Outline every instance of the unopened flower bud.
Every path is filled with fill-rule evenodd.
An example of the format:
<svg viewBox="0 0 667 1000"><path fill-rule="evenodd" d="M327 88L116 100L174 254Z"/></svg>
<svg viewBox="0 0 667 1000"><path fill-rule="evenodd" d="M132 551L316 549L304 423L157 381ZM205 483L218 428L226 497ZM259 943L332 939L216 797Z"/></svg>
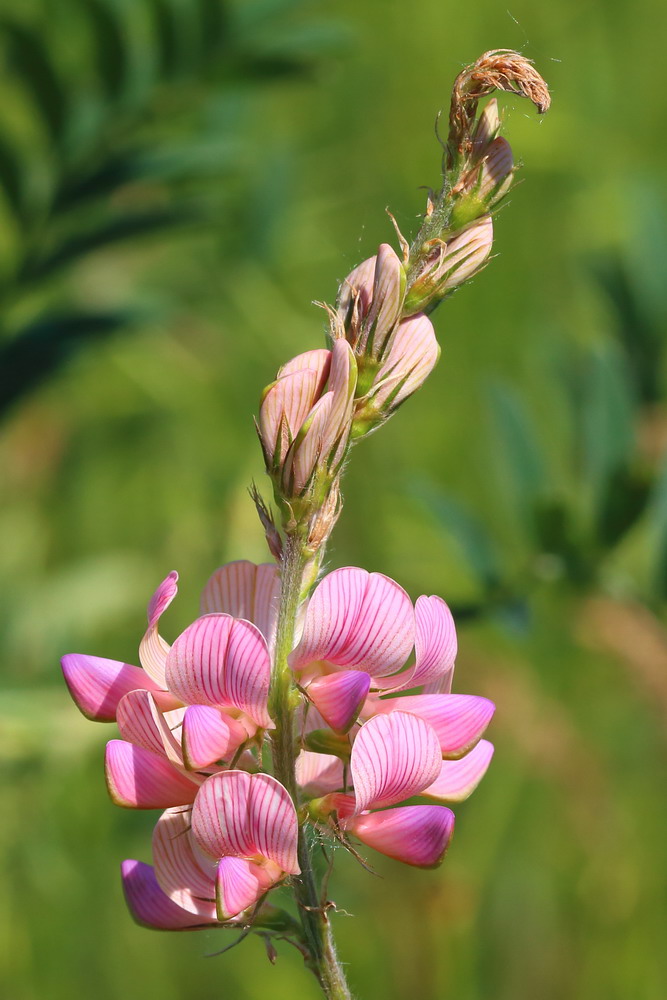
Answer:
<svg viewBox="0 0 667 1000"><path fill-rule="evenodd" d="M510 144L502 137L496 137L488 146L481 162L476 162L474 166L462 179L455 190L456 197L450 220L450 227L455 230L462 228L480 216L490 211L508 192L512 184L514 173L514 162Z"/></svg>
<svg viewBox="0 0 667 1000"><path fill-rule="evenodd" d="M305 745L310 752L332 755L345 760L349 759L351 752L350 741L347 735L339 735L328 729L317 729L310 732L306 735L304 741Z"/></svg>
<svg viewBox="0 0 667 1000"><path fill-rule="evenodd" d="M410 314L423 310L430 311L449 293L476 274L488 259L492 247L493 237L493 223L490 215L484 215L458 235L452 238L449 242L435 241L430 256L426 257L421 272L415 277L405 301L405 313Z"/></svg>
<svg viewBox="0 0 667 1000"><path fill-rule="evenodd" d="M472 148L475 158L480 159L486 152L488 147L497 136L500 128L500 120L497 100L493 97L488 103L480 115L476 125L472 140Z"/></svg>
<svg viewBox="0 0 667 1000"><path fill-rule="evenodd" d="M337 304L337 317L346 338L351 345L358 359L368 358L376 361L382 357L401 314L406 284L405 270L398 256L390 245L382 243L376 256L365 261L352 271L341 287Z"/></svg>

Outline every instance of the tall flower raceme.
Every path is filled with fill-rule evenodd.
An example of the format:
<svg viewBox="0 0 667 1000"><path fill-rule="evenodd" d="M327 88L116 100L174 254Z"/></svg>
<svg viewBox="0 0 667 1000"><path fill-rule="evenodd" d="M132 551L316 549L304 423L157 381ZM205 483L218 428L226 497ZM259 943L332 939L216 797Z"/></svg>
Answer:
<svg viewBox="0 0 667 1000"><path fill-rule="evenodd" d="M160 620L177 593L177 573L169 573L148 603L148 626L139 646L139 666L79 653L63 657L64 676L77 706L91 719L117 723L120 736L106 747L106 779L112 799L123 807L162 810L153 835L152 862L125 860L121 873L128 906L139 923L161 930L230 927L263 935L272 962L277 939L296 945L329 999L351 997L332 937L327 874L321 880L315 860L338 842L359 858L368 848L411 866L431 868L441 863L455 829L451 806L470 795L488 769L494 747L482 737L495 709L486 698L451 692L457 641L452 615L440 596L420 596L414 604L399 584L380 573L349 566L319 577L327 541L342 506L340 482L353 445L385 422L423 384L441 353L430 318L434 308L487 264L492 247L494 211L511 186L515 169L494 98L478 113L478 103L496 88L530 98L541 113L549 107L548 89L530 62L515 52L490 51L458 75L453 91L441 189L429 195L422 226L411 244L398 231L399 254L386 243L347 276L329 313L328 346L307 351L283 365L261 397L257 429L278 512L276 519L254 486L252 493L275 562L257 566L244 560L218 568L204 588L199 617L169 645L160 634ZM278 887L291 891L296 906L276 905Z"/></svg>

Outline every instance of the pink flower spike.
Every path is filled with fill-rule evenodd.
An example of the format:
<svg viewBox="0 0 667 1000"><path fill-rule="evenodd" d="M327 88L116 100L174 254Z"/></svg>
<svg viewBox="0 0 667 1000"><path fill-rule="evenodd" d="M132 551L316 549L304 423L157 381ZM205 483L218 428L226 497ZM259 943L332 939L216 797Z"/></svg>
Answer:
<svg viewBox="0 0 667 1000"><path fill-rule="evenodd" d="M486 772L493 756L494 748L492 744L485 740L481 740L470 752L460 759L442 761L440 774L433 784L420 793L426 797L446 802L461 802L468 798L476 788Z"/></svg>
<svg viewBox="0 0 667 1000"><path fill-rule="evenodd" d="M350 765L358 813L370 808L392 805L419 793L434 782L440 772L441 756L437 737L433 729L419 718L402 712L395 712L390 715L376 716L361 727L353 744Z"/></svg>
<svg viewBox="0 0 667 1000"><path fill-rule="evenodd" d="M296 812L291 798L285 788L272 776L262 773L251 775L244 771L231 770L219 772L208 778L200 788L192 813L192 833L204 853L217 860L228 856L252 858L258 856L275 863L282 872L298 873L297 850L298 826Z"/></svg>
<svg viewBox="0 0 667 1000"><path fill-rule="evenodd" d="M270 861L266 866L246 858L226 856L219 861L217 869L216 892L217 916L222 921L229 920L255 904L269 888L282 878L282 872Z"/></svg>
<svg viewBox="0 0 667 1000"><path fill-rule="evenodd" d="M115 720L118 704L122 697L132 690L139 689L159 691L160 687L140 668L127 663L84 654L72 653L64 656L61 661L64 677L72 698L82 713L91 720L106 722Z"/></svg>
<svg viewBox="0 0 667 1000"><path fill-rule="evenodd" d="M194 800L200 783L187 777L171 765L165 758L142 747L120 740L113 740L107 743L105 761L106 780L110 796L116 804L128 808L149 809L191 804Z"/></svg>
<svg viewBox="0 0 667 1000"><path fill-rule="evenodd" d="M150 751L167 757L169 761L177 767L183 767L183 758L181 749L168 724L158 707L152 694L148 691L136 690L127 694L118 705L117 722L121 737L126 741Z"/></svg>
<svg viewBox="0 0 667 1000"><path fill-rule="evenodd" d="M195 844L190 832L191 809L167 809L160 818L154 829L152 843L155 876L161 888L172 901L190 912L212 919L216 918L215 899L215 864L197 856Z"/></svg>
<svg viewBox="0 0 667 1000"><path fill-rule="evenodd" d="M255 625L223 614L213 614L200 617L176 639L167 658L166 675L169 688L185 703L237 708L249 715L259 727L268 728L273 726L267 711L267 701L270 679L270 659L266 641Z"/></svg>
<svg viewBox="0 0 667 1000"><path fill-rule="evenodd" d="M298 670L316 661L325 660L337 666L360 668L373 676L385 676L393 673L404 664L414 641L414 613L409 597L399 585L384 575L347 566L328 574L315 589L308 606L301 641L288 659L292 668Z"/></svg>
<svg viewBox="0 0 667 1000"><path fill-rule="evenodd" d="M218 924L214 906L211 907L212 917L199 915L185 910L172 901L159 886L152 866L133 860L125 860L121 866L121 873L123 888L127 904L133 918L139 924L153 930L192 930L207 926Z"/></svg>
<svg viewBox="0 0 667 1000"><path fill-rule="evenodd" d="M218 761L230 760L236 750L249 736L243 725L215 707L206 705L195 705L187 708L183 719L182 738L182 749L186 767L192 770L204 768Z"/></svg>
<svg viewBox="0 0 667 1000"><path fill-rule="evenodd" d="M448 694L421 694L383 700L374 703L375 712L392 713L396 711L411 713L427 722L437 734L442 755L448 758L460 758L470 750L479 740L489 723L495 710L494 704L488 699L472 695Z"/></svg>
<svg viewBox="0 0 667 1000"><path fill-rule="evenodd" d="M441 806L416 805L400 807L354 817L345 823L345 829L351 832L368 846L400 862L421 868L435 868L441 863L453 834L455 818L451 810Z"/></svg>
<svg viewBox="0 0 667 1000"><path fill-rule="evenodd" d="M216 570L208 581L202 594L201 603L202 614L221 613L253 622L271 646L275 633L280 580L276 564L270 563L257 565L246 560L241 560L224 565Z"/></svg>
<svg viewBox="0 0 667 1000"><path fill-rule="evenodd" d="M344 778L342 761L333 755L316 753L308 751L301 751L296 761L296 780L306 796L319 797L342 788Z"/></svg>
<svg viewBox="0 0 667 1000"><path fill-rule="evenodd" d="M342 734L347 732L356 720L369 692L371 677L363 671L347 670L316 678L307 688L307 695L328 725L337 733Z"/></svg>
<svg viewBox="0 0 667 1000"><path fill-rule="evenodd" d="M139 651L139 656L142 666L146 672L162 689L166 688L165 677L165 666L169 645L159 634L158 629L160 617L169 607L177 593L178 572L172 571L161 583L149 601L147 613L148 621L148 628L140 644Z"/></svg>

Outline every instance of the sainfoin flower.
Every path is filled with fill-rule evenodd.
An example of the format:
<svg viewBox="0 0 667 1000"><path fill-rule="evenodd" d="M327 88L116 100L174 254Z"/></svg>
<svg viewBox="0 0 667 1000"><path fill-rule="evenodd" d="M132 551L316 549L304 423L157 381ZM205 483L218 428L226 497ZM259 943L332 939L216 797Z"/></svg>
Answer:
<svg viewBox="0 0 667 1000"><path fill-rule="evenodd" d="M288 660L305 698L299 735L303 749L296 765L301 797L295 803L281 783L262 769L261 745L273 726L267 706L279 584L276 567L243 561L222 566L210 579L201 598L202 615L170 645L157 632L160 618L176 595L177 575L170 573L148 603L148 627L138 650L142 667L77 653L63 657L63 670L74 701L90 719L117 722L121 738L109 741L106 756L107 783L113 801L128 808L165 809L154 830L152 866L135 860L123 862L122 875L129 907L139 923L161 929L185 929L238 921L264 900L271 887L299 874L297 809L306 809L307 820L410 865L433 867L441 861L453 833L454 815L445 804L465 799L483 777L494 748L481 738L494 709L486 698L450 693L457 644L454 623L446 603L436 596L421 596L414 606L405 591L389 577L350 566L324 576L306 606L301 636ZM430 800L428 804L400 804L415 797ZM331 752L312 752L315 745Z"/></svg>

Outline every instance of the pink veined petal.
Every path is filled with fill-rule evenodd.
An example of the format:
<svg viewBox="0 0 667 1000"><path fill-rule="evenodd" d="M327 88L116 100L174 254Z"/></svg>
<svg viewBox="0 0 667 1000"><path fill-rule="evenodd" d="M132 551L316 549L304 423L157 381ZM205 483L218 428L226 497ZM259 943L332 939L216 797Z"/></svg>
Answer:
<svg viewBox="0 0 667 1000"><path fill-rule="evenodd" d="M192 832L201 849L211 857L218 859L228 856L243 857L257 855L274 862L283 872L298 873L299 868L296 856L298 828L295 808L287 790L272 776L261 773L251 775L243 771L231 770L217 773L204 782L197 797L192 815Z"/></svg>
<svg viewBox="0 0 667 1000"><path fill-rule="evenodd" d="M267 389L261 402L259 418L259 431L264 449L270 465L283 463L290 443L296 436L317 398L317 392L321 379L320 373L309 369L301 369L282 376ZM287 439L283 435L283 427L287 432Z"/></svg>
<svg viewBox="0 0 667 1000"><path fill-rule="evenodd" d="M200 784L194 779L190 779L171 765L166 759L142 747L120 740L112 740L107 744L105 760L106 778L110 796L116 804L129 808L151 809L190 804L194 799Z"/></svg>
<svg viewBox="0 0 667 1000"><path fill-rule="evenodd" d="M372 398L376 409L381 407L391 398L391 410L395 408L422 385L435 366L440 356L440 350L431 321L423 314L418 314L401 322L396 329L390 347L376 376Z"/></svg>
<svg viewBox="0 0 667 1000"><path fill-rule="evenodd" d="M220 920L225 921L237 915L256 903L266 891L282 877L282 873L273 863L266 866L248 859L229 856L220 859L217 867L216 890L217 913Z"/></svg>
<svg viewBox="0 0 667 1000"><path fill-rule="evenodd" d="M196 914L185 910L172 901L162 890L157 881L152 866L133 860L128 859L121 864L121 875L126 902L134 920L141 925L156 930L192 930L207 926L218 924L214 904L208 906L206 910Z"/></svg>
<svg viewBox="0 0 667 1000"><path fill-rule="evenodd" d="M224 565L216 570L207 583L202 594L201 605L202 614L219 613L228 614L235 618L245 619L255 624L270 645L274 638L275 632L280 581L276 564L270 563L257 565L244 559Z"/></svg>
<svg viewBox="0 0 667 1000"><path fill-rule="evenodd" d="M414 613L409 597L399 585L384 575L353 567L346 567L329 573L316 588L308 605L303 633L300 642L288 659L293 669L300 669L315 661L326 660L335 665L362 669L373 676L382 677L394 673L406 660L414 641Z"/></svg>
<svg viewBox="0 0 667 1000"><path fill-rule="evenodd" d="M216 865L207 859L198 859L190 832L191 810L179 808L165 810L154 829L152 844L155 876L161 888L173 902L193 913L215 914L215 885Z"/></svg>
<svg viewBox="0 0 667 1000"><path fill-rule="evenodd" d="M423 790L421 794L429 798L447 802L461 802L468 798L476 788L486 772L493 756L494 748L492 744L485 740L481 740L470 752L460 759L442 761L440 774L433 784Z"/></svg>
<svg viewBox="0 0 667 1000"><path fill-rule="evenodd" d="M169 645L159 634L158 630L160 617L172 602L177 592L178 572L172 571L161 583L149 601L148 610L148 628L139 646L139 656L142 666L148 675L162 688L166 688L165 675L165 666Z"/></svg>
<svg viewBox="0 0 667 1000"><path fill-rule="evenodd" d="M415 648L416 662L411 671L406 671L407 676L396 690L402 690L438 680L453 673L457 650L457 641L455 625L451 612L445 602L438 596L423 596L417 599L415 610L415 625L416 629Z"/></svg>
<svg viewBox="0 0 667 1000"><path fill-rule="evenodd" d="M359 347L374 357L381 357L387 341L399 316L404 298L405 280L404 269L396 253L389 244L382 244L378 250L375 270L372 302L366 322L366 336L362 337Z"/></svg>
<svg viewBox="0 0 667 1000"><path fill-rule="evenodd" d="M332 463L334 467L340 459L347 441L352 415L357 377L357 366L354 353L345 339L337 339L333 345L329 389L332 395L331 409L323 435L321 448L323 456L327 458L332 455ZM334 454L333 450L335 445L339 445Z"/></svg>
<svg viewBox="0 0 667 1000"><path fill-rule="evenodd" d="M355 722L368 694L371 680L370 676L363 671L348 670L319 677L310 683L307 688L307 695L326 722L334 731L341 734L347 732Z"/></svg>
<svg viewBox="0 0 667 1000"><path fill-rule="evenodd" d="M343 323L348 323L354 318L357 322L366 315L370 307L373 295L374 277L376 268L377 256L373 256L364 261L349 274L341 286L337 305L337 309ZM355 311L357 316L352 317Z"/></svg>
<svg viewBox="0 0 667 1000"><path fill-rule="evenodd" d="M77 706L84 715L91 720L107 722L115 720L119 700L130 691L137 689L145 689L157 692L161 688L140 668L127 663L84 654L73 653L65 655L61 661L64 677L71 695Z"/></svg>
<svg viewBox="0 0 667 1000"><path fill-rule="evenodd" d="M472 695L450 694L422 694L381 700L375 703L375 712L380 713L407 712L415 715L427 722L436 732L443 757L456 759L467 753L479 740L489 723L495 710L494 704L488 699Z"/></svg>
<svg viewBox="0 0 667 1000"><path fill-rule="evenodd" d="M451 692L454 671L454 667L453 669L441 677L433 681L428 682L422 686L422 694L450 694Z"/></svg>
<svg viewBox="0 0 667 1000"><path fill-rule="evenodd" d="M353 744L350 765L356 799L357 813L369 808L391 805L417 794L433 783L440 772L441 756L437 737L431 726L414 716L401 712L395 712L389 715L376 716L361 727Z"/></svg>
<svg viewBox="0 0 667 1000"><path fill-rule="evenodd" d="M291 492L300 493L309 482L318 465L322 464L326 458L323 449L324 438L331 421L331 414L333 402L333 393L327 392L315 402L302 427L302 433L297 436L291 451L288 455L283 474L284 487Z"/></svg>
<svg viewBox="0 0 667 1000"><path fill-rule="evenodd" d="M314 396L319 396L324 387L329 376L331 357L331 352L326 349L315 349L296 356L281 367L278 373L278 378L304 370L314 371L319 376Z"/></svg>
<svg viewBox="0 0 667 1000"><path fill-rule="evenodd" d="M417 805L400 807L354 817L344 824L346 829L353 833L366 845L394 859L413 866L427 868L437 867L442 861L453 834L455 818L452 811L442 806Z"/></svg>
<svg viewBox="0 0 667 1000"><path fill-rule="evenodd" d="M172 646L167 659L166 673L169 689L178 695L185 703L235 707L248 714L259 727L268 728L273 726L267 711L267 702L270 679L270 658L265 639L253 623L225 615L213 614L200 617L180 635Z"/></svg>
<svg viewBox="0 0 667 1000"><path fill-rule="evenodd" d="M153 752L167 757L169 761L177 767L184 767L180 745L174 737L167 721L159 710L152 694L148 691L136 690L128 693L119 704L117 714L117 723L121 737L129 742Z"/></svg>
<svg viewBox="0 0 667 1000"><path fill-rule="evenodd" d="M226 715L218 708L206 705L195 705L187 708L183 719L182 738L183 755L187 768L195 770L206 767L220 760L230 760L239 746L246 740L248 735L244 726L239 722Z"/></svg>
<svg viewBox="0 0 667 1000"><path fill-rule="evenodd" d="M333 755L316 753L308 751L301 751L296 761L296 777L299 785L307 796L321 796L342 788L344 778L342 761Z"/></svg>

